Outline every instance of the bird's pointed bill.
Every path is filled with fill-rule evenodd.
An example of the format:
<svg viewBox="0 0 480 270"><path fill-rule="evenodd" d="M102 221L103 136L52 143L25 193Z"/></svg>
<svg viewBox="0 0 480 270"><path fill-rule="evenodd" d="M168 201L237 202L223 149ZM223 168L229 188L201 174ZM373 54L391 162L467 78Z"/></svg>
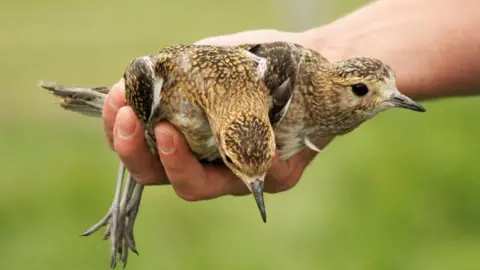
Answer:
<svg viewBox="0 0 480 270"><path fill-rule="evenodd" d="M407 109L420 112L426 112L426 109L420 104L416 102L410 98L398 92L397 92L388 100L389 104L390 102L394 107Z"/></svg>
<svg viewBox="0 0 480 270"><path fill-rule="evenodd" d="M255 180L255 181L251 183L251 190L256 201L256 203L258 207L263 221L266 222L266 213L264 201L264 194L263 196L264 190L264 182L259 180Z"/></svg>

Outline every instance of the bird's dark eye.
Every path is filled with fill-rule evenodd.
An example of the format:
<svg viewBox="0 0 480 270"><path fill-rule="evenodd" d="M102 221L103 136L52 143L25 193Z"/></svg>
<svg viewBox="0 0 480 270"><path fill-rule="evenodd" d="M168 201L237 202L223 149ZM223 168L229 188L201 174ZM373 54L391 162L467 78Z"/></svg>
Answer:
<svg viewBox="0 0 480 270"><path fill-rule="evenodd" d="M225 155L225 157L226 161L232 164L233 164L233 162L231 158L227 155Z"/></svg>
<svg viewBox="0 0 480 270"><path fill-rule="evenodd" d="M361 83L356 83L358 84L354 84L350 87L352 88L352 92L357 96L361 97L366 95L369 91L368 87L365 84Z"/></svg>

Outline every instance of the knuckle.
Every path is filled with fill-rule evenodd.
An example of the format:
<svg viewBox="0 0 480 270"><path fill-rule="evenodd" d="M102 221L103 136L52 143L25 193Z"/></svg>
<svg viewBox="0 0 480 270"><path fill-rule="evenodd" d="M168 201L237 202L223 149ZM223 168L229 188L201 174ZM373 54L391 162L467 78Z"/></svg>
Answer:
<svg viewBox="0 0 480 270"><path fill-rule="evenodd" d="M113 148L113 132L115 124L115 119L116 115L115 115L109 114L105 109L102 114L102 117L103 127L107 141L111 148Z"/></svg>
<svg viewBox="0 0 480 270"><path fill-rule="evenodd" d="M143 177L139 176L141 177L134 177L137 183L145 186L150 185L155 185L157 183L156 178L150 177Z"/></svg>
<svg viewBox="0 0 480 270"><path fill-rule="evenodd" d="M201 197L197 192L192 192L192 190L190 188L189 190L181 188L176 188L174 189L177 195L178 196L184 200L190 202L194 202L199 201L204 199L202 195Z"/></svg>
<svg viewBox="0 0 480 270"><path fill-rule="evenodd" d="M116 113L112 113L109 108L104 107L102 111L102 119L103 125L105 129L113 129L114 123L115 123Z"/></svg>
<svg viewBox="0 0 480 270"><path fill-rule="evenodd" d="M160 164L153 164L150 166L145 166L133 168L127 162L123 162L128 170L137 183L143 185L150 185L169 184L168 178L166 176ZM135 169L133 172L130 168ZM147 162L143 164L150 164Z"/></svg>
<svg viewBox="0 0 480 270"><path fill-rule="evenodd" d="M113 136L113 133L109 131L109 130L105 128L104 131L107 143L111 150L116 151L115 148Z"/></svg>
<svg viewBox="0 0 480 270"><path fill-rule="evenodd" d="M228 194L236 197L246 196L251 194L251 192L247 189L244 190L232 191Z"/></svg>
<svg viewBox="0 0 480 270"><path fill-rule="evenodd" d="M183 178L183 174L184 176L187 171L188 173L188 170L189 169L184 166L175 162L173 162L165 161L165 158L162 158L160 159L164 167L166 172L173 177L179 178L179 177Z"/></svg>
<svg viewBox="0 0 480 270"><path fill-rule="evenodd" d="M291 189L297 185L299 181L299 178L295 177L288 177L283 180L278 182L270 189L265 192L270 193L272 193L271 194L283 192L287 191Z"/></svg>
<svg viewBox="0 0 480 270"><path fill-rule="evenodd" d="M291 189L295 187L298 184L299 180L298 178L290 178L289 180L285 182L285 184L282 188L283 190L281 191L286 191Z"/></svg>

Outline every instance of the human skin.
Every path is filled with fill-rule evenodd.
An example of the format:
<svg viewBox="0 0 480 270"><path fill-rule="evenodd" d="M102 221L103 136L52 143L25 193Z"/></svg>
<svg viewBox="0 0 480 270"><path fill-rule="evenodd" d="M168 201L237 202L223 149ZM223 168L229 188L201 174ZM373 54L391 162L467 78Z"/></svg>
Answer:
<svg viewBox="0 0 480 270"><path fill-rule="evenodd" d="M320 52L331 61L341 60L354 56L362 56L378 58L391 66L396 72L398 88L413 99L421 100L478 94L480 87L480 37L477 33L480 28L480 20L477 19L480 2L473 0L456 1L448 0L381 0L372 3L324 26L297 33L268 30L247 31L230 35L208 38L197 42L197 44L232 45L254 42L286 41L296 43ZM108 143L115 151L138 183L146 185L171 184L177 195L188 201L206 200L226 195L245 195L250 193L245 185L225 167L200 164L190 151L181 134L171 124L164 122L157 124L155 129L160 159L151 155L144 141L144 132L131 107L126 106L123 84L122 79L114 85L105 102L102 118ZM308 149L285 161L280 161L277 155L265 182L265 192L274 193L289 190L297 184L304 170L317 154ZM320 146L322 150L334 138L327 138Z"/></svg>

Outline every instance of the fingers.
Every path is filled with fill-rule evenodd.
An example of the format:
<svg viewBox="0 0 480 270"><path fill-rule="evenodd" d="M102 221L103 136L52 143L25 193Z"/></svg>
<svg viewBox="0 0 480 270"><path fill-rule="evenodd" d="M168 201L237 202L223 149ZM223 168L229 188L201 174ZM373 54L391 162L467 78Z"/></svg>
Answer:
<svg viewBox="0 0 480 270"><path fill-rule="evenodd" d="M182 134L178 131L170 124L165 122L157 125L155 129L155 134L157 142L159 155L167 176L174 189L178 196L188 201L194 201L210 199L230 194L241 194L248 190L240 180L236 178L230 170L225 167L217 166L202 165L192 153Z"/></svg>
<svg viewBox="0 0 480 270"><path fill-rule="evenodd" d="M131 107L126 106L124 83L123 78L112 87L105 101L102 116L107 141L111 148L115 150L126 167L138 183L143 185L166 184L170 181L178 195L184 199L190 201L204 200L226 195L242 195L250 193L242 181L236 178L230 170L225 167L209 165L203 166L191 152L182 135L168 123L160 123L155 130L159 153L161 161L150 153L144 139L144 130Z"/></svg>
<svg viewBox="0 0 480 270"><path fill-rule="evenodd" d="M239 32L234 34L206 38L196 42L195 45L210 45L229 46L233 46L244 43L259 43L279 41L288 41L293 42L299 39L297 33L286 32L270 29L255 30Z"/></svg>
<svg viewBox="0 0 480 270"><path fill-rule="evenodd" d="M105 133L109 146L115 150L126 167L138 183L143 185L162 184L167 184L168 182L162 167L160 161L151 154L144 140L144 131L130 106L126 107L125 91L123 78L113 86L112 86L107 97L103 108L102 117Z"/></svg>
<svg viewBox="0 0 480 270"><path fill-rule="evenodd" d="M298 183L299 179L293 176L293 166L301 166L300 164L292 162L292 160L298 159L298 154L287 161L281 160L277 152L276 154L271 167L267 174L265 181L265 187L264 191L268 193L277 193L285 191L290 189Z"/></svg>
<svg viewBox="0 0 480 270"><path fill-rule="evenodd" d="M316 156L317 152L315 152L309 149L305 149L305 150L286 161L280 160L279 156L276 155L272 164L271 168L267 174L265 182L265 192L270 193L277 193L286 191L294 187L298 183L305 168L307 164L307 161L303 159L308 157L308 162L312 160Z"/></svg>
<svg viewBox="0 0 480 270"><path fill-rule="evenodd" d="M276 153L272 166L267 175L267 178L265 182L265 192L270 193L276 193L288 190L294 187L299 181L305 169L318 153L310 149L306 148L306 149L287 160L283 162ZM316 143L319 148L323 150L335 137L326 137Z"/></svg>
<svg viewBox="0 0 480 270"><path fill-rule="evenodd" d="M164 171L160 162L149 150L144 138L144 131L132 108L128 106L124 106L118 110L118 112L114 121L115 125L113 131L113 145L115 150L126 167L138 183L143 185L164 184L168 183Z"/></svg>
<svg viewBox="0 0 480 270"><path fill-rule="evenodd" d="M107 138L107 142L112 149L114 149L113 142L113 131L118 111L120 108L126 105L124 85L123 78L118 82L112 86L106 98L105 103L103 107L102 113L102 117L104 128L105 134Z"/></svg>

